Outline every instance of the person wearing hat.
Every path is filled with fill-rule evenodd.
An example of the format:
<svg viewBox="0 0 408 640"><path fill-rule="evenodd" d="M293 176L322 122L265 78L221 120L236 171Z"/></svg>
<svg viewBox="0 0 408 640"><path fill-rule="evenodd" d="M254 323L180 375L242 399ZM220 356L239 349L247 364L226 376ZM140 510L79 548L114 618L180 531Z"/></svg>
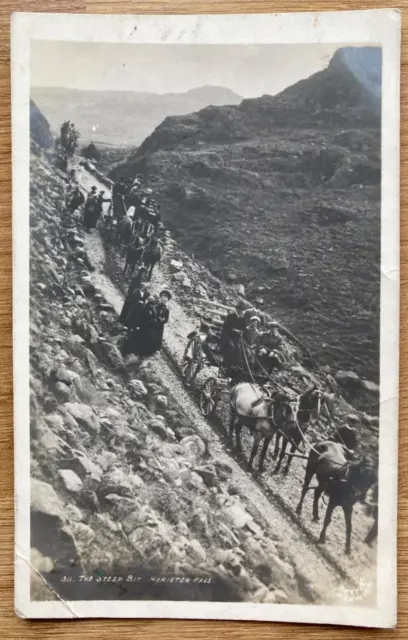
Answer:
<svg viewBox="0 0 408 640"><path fill-rule="evenodd" d="M259 316L255 315L250 317L243 332L243 347L245 350L245 362L246 368L248 367L247 362L251 368L251 371L254 372L256 365L258 347L260 338L262 334L260 330L260 320Z"/></svg>
<svg viewBox="0 0 408 640"><path fill-rule="evenodd" d="M258 344L258 356L261 364L269 374L275 369L281 370L286 361L281 349L283 341L275 322L267 323L266 330L261 333Z"/></svg>
<svg viewBox="0 0 408 640"><path fill-rule="evenodd" d="M246 307L244 300L239 299L235 306L235 311L228 314L225 318L220 337L220 349L223 356L223 365L227 370L235 367L240 366L240 349L239 347L241 334L245 329L245 321L243 316L243 312Z"/></svg>
<svg viewBox="0 0 408 640"><path fill-rule="evenodd" d="M72 214L84 204L85 198L78 185L73 191L67 207L67 211ZM79 215L78 218L79 220Z"/></svg>
<svg viewBox="0 0 408 640"><path fill-rule="evenodd" d="M92 186L85 203L84 218L83 223L85 230L89 233L91 228L95 228L96 224L95 218L95 214L97 206L97 197L96 193L97 189L96 186Z"/></svg>
<svg viewBox="0 0 408 640"><path fill-rule="evenodd" d="M247 323L251 317L256 316L259 318L259 326L264 327L266 322L264 313L259 309L264 306L264 302L262 298L257 298L256 301L258 308L254 306L249 308L244 311L244 318Z"/></svg>
<svg viewBox="0 0 408 640"><path fill-rule="evenodd" d="M96 221L98 220L103 211L103 204L108 202L112 202L110 198L104 198L105 190L100 190L97 199L95 216L97 216Z"/></svg>
<svg viewBox="0 0 408 640"><path fill-rule="evenodd" d="M250 317L246 324L245 329L243 333L243 337L246 343L252 348L259 340L261 333L259 329L260 325L260 317L255 315Z"/></svg>
<svg viewBox="0 0 408 640"><path fill-rule="evenodd" d="M134 309L134 320L136 317L139 310L139 317L143 306L150 296L146 283L143 280L146 273L146 266L141 266L131 280L125 301L118 321L127 324L127 317L132 309Z"/></svg>
<svg viewBox="0 0 408 640"><path fill-rule="evenodd" d="M138 353L143 357L149 357L161 349L164 330L164 325L168 323L169 319L169 313L168 304L172 296L171 292L167 289L163 289L160 293L159 297L159 301L152 299L148 300L143 310L140 325L140 341Z"/></svg>

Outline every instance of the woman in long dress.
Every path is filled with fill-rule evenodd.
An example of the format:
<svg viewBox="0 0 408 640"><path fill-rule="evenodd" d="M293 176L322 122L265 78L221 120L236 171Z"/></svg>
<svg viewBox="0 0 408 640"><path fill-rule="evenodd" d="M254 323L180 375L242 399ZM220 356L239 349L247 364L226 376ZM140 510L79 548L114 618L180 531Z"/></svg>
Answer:
<svg viewBox="0 0 408 640"><path fill-rule="evenodd" d="M142 312L140 322L140 331L139 333L140 339L138 347L138 354L144 357L149 357L161 349L165 324L167 324L169 319L169 313L168 304L171 298L171 292L166 289L160 293L160 297L158 302L152 299L147 302Z"/></svg>

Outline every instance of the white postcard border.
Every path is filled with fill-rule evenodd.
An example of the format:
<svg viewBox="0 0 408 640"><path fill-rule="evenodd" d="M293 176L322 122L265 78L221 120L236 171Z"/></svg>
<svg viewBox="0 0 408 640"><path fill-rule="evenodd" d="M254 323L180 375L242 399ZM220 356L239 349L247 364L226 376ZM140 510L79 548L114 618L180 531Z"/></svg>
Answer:
<svg viewBox="0 0 408 640"><path fill-rule="evenodd" d="M13 221L13 314L15 477L15 605L18 616L32 618L113 617L260 620L383 627L393 627L396 623L396 542L398 430L399 334L399 217L400 11L393 9L369 11L238 15L192 15L140 16L16 13L12 17L11 50L12 93ZM30 43L31 39L133 43L265 44L270 43L369 43L381 45L383 53L382 128L382 261L381 266L380 425L379 516L378 551L378 607L374 609L355 607L269 604L145 601L108 601L30 602L30 511L29 372L29 109L30 87Z"/></svg>

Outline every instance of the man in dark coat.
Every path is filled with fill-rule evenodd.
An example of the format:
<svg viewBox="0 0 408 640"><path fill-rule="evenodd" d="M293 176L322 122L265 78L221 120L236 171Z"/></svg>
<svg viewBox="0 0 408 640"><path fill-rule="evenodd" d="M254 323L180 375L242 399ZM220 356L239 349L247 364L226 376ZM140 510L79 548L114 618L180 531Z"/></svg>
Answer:
<svg viewBox="0 0 408 640"><path fill-rule="evenodd" d="M72 194L67 208L70 213L72 213L77 209L84 204L85 200L85 198L79 187L80 186L76 186Z"/></svg>
<svg viewBox="0 0 408 640"><path fill-rule="evenodd" d="M119 182L114 184L112 188L112 196L113 214L118 217L122 216L124 213L124 208L123 199L126 192L126 187L122 178Z"/></svg>
<svg viewBox="0 0 408 640"><path fill-rule="evenodd" d="M97 197L96 192L97 188L93 185L85 203L84 220L83 222L85 230L89 233L90 229L95 228L96 224L95 218L97 206Z"/></svg>
<svg viewBox="0 0 408 640"><path fill-rule="evenodd" d="M220 349L223 356L223 366L227 368L239 366L240 354L240 337L245 328L245 321L243 316L243 312L246 306L243 300L239 300L236 305L235 311L228 314L225 318L220 337Z"/></svg>

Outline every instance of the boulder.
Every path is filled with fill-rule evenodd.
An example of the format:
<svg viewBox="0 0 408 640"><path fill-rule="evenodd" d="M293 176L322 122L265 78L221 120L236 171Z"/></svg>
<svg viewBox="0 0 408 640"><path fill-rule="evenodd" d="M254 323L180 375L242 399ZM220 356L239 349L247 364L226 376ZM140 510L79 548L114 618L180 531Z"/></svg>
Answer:
<svg viewBox="0 0 408 640"><path fill-rule="evenodd" d="M99 359L103 362L109 367L116 371L122 371L124 368L124 362L123 357L117 346L107 341L100 340L92 346L92 350Z"/></svg>
<svg viewBox="0 0 408 640"><path fill-rule="evenodd" d="M62 429L63 431L64 424L62 416L59 414L54 413L44 416L44 420L50 428L54 433L59 433Z"/></svg>
<svg viewBox="0 0 408 640"><path fill-rule="evenodd" d="M96 535L92 528L85 524L81 522L74 522L71 527L75 540L81 546L85 547L85 548L89 547L94 540Z"/></svg>
<svg viewBox="0 0 408 640"><path fill-rule="evenodd" d="M287 595L283 589L271 589L273 590L268 590L268 592L265 596L262 601L263 603L274 604L283 604L287 603L288 599Z"/></svg>
<svg viewBox="0 0 408 640"><path fill-rule="evenodd" d="M100 507L99 500L95 492L89 489L83 489L80 494L79 500L80 504L83 508L91 511L91 513L97 513L100 511Z"/></svg>
<svg viewBox="0 0 408 640"><path fill-rule="evenodd" d="M199 436L195 435L190 435L192 436L187 436L182 439L179 444L186 458L192 462L196 462L202 458L205 454L207 450L207 445Z"/></svg>
<svg viewBox="0 0 408 640"><path fill-rule="evenodd" d="M80 376L76 372L69 369L63 365L60 365L57 370L55 376L57 380L69 386L76 382L80 380Z"/></svg>
<svg viewBox="0 0 408 640"><path fill-rule="evenodd" d="M89 433L94 434L99 433L100 429L100 423L92 408L88 405L76 402L77 403L73 403L67 402L62 405L71 416L76 420L78 424L86 429Z"/></svg>
<svg viewBox="0 0 408 640"><path fill-rule="evenodd" d="M183 266L183 265L182 261L172 259L170 262L171 267L176 271L180 271Z"/></svg>
<svg viewBox="0 0 408 640"><path fill-rule="evenodd" d="M64 469L57 472L62 481L66 489L70 492L75 493L79 493L82 488L82 481L75 472L70 469Z"/></svg>
<svg viewBox="0 0 408 640"><path fill-rule="evenodd" d="M219 485L217 474L215 470L215 467L211 465L205 466L200 466L193 469L195 473L199 475L203 480L207 487L213 487Z"/></svg>
<svg viewBox="0 0 408 640"><path fill-rule="evenodd" d="M251 568L255 568L259 565L267 565L268 563L266 554L259 542L252 537L249 537L242 543L242 547L245 553L245 557Z"/></svg>
<svg viewBox="0 0 408 640"><path fill-rule="evenodd" d="M147 389L146 388L142 381L136 379L132 379L128 384L129 387L131 391L132 397L136 398L137 399L142 399L146 397L148 393Z"/></svg>
<svg viewBox="0 0 408 640"><path fill-rule="evenodd" d="M148 507L142 507L132 512L123 520L122 525L123 529L125 533L129 534L137 528L151 525L155 526L155 519L151 511Z"/></svg>
<svg viewBox="0 0 408 640"><path fill-rule="evenodd" d="M253 520L249 513L240 504L236 503L229 506L224 507L223 511L226 521L234 527L239 528L243 527Z"/></svg>
<svg viewBox="0 0 408 640"><path fill-rule="evenodd" d="M234 285L234 289L238 296L245 297L245 288L243 284L237 284L239 285Z"/></svg>
<svg viewBox="0 0 408 640"><path fill-rule="evenodd" d="M73 399L73 392L71 388L64 383L62 382L57 382L54 391L56 396L58 400L62 402L66 402L71 399Z"/></svg>
<svg viewBox="0 0 408 640"><path fill-rule="evenodd" d="M233 472L233 468L227 463L222 463L216 460L214 464L215 469L218 475L221 480L225 480L231 477Z"/></svg>
<svg viewBox="0 0 408 640"><path fill-rule="evenodd" d="M154 419L149 422L148 427L155 433L163 440L167 440L169 434L168 433L166 428L161 420L158 420Z"/></svg>
<svg viewBox="0 0 408 640"><path fill-rule="evenodd" d="M64 515L65 515L68 522L80 522L84 519L84 515L82 512L76 505L72 504L67 504L64 510Z"/></svg>
<svg viewBox="0 0 408 640"><path fill-rule="evenodd" d="M160 394L155 397L158 407L162 409L167 407L168 405L168 400L167 396L163 394Z"/></svg>
<svg viewBox="0 0 408 640"><path fill-rule="evenodd" d="M65 456L70 449L69 445L48 427L44 424L37 433L36 438L37 450L39 453L40 457L43 461L50 460L50 462L55 463Z"/></svg>
<svg viewBox="0 0 408 640"><path fill-rule="evenodd" d="M94 345L98 340L98 333L94 326L88 322L82 319L79 319L74 315L71 322L71 327L74 334L77 334L82 337L87 344Z"/></svg>
<svg viewBox="0 0 408 640"><path fill-rule="evenodd" d="M54 517L60 520L63 520L64 506L54 489L51 485L42 481L32 478L31 481L30 493L31 503L31 511Z"/></svg>
<svg viewBox="0 0 408 640"><path fill-rule="evenodd" d="M117 518L122 522L128 515L138 509L139 505L135 500L115 494L110 494L105 497L105 502L111 511L112 515Z"/></svg>
<svg viewBox="0 0 408 640"><path fill-rule="evenodd" d="M338 371L334 377L336 382L342 386L351 389L355 389L359 387L361 383L359 376L355 373L351 371Z"/></svg>
<svg viewBox="0 0 408 640"><path fill-rule="evenodd" d="M196 539L193 538L190 542L187 552L191 559L192 559L193 563L199 565L206 562L206 553L200 542Z"/></svg>
<svg viewBox="0 0 408 640"><path fill-rule="evenodd" d="M159 463L164 478L169 481L173 481L180 477L180 465L176 458L162 458Z"/></svg>
<svg viewBox="0 0 408 640"><path fill-rule="evenodd" d="M183 288L187 289L191 289L192 287L192 283L190 278L186 276L183 280L182 283Z"/></svg>
<svg viewBox="0 0 408 640"><path fill-rule="evenodd" d="M378 416L371 416L365 413L362 416L362 420L363 424L369 428L373 428L378 429L379 425L379 420Z"/></svg>
<svg viewBox="0 0 408 640"><path fill-rule="evenodd" d="M70 469L76 473L83 480L88 474L92 475L96 479L100 480L102 476L102 471L100 467L89 459L85 454L78 453L75 457L67 460L63 460L60 464L60 469Z"/></svg>
<svg viewBox="0 0 408 640"><path fill-rule="evenodd" d="M203 285L199 284L196 287L196 292L199 297L207 299L208 297L207 291L206 290ZM201 309L199 313L201 314Z"/></svg>
<svg viewBox="0 0 408 640"><path fill-rule="evenodd" d="M361 387L366 391L373 394L379 394L380 390L380 389L379 385L373 382L366 380L361 380Z"/></svg>
<svg viewBox="0 0 408 640"><path fill-rule="evenodd" d="M32 548L30 554L30 561L31 567L35 569L40 573L48 573L52 571L54 567L54 564L51 558L43 555L36 548Z"/></svg>
<svg viewBox="0 0 408 640"><path fill-rule="evenodd" d="M136 374L139 370L141 362L140 358L137 355L133 354L129 354L124 357L124 365L127 373L131 375L132 374ZM123 337L126 339L126 336Z"/></svg>
<svg viewBox="0 0 408 640"><path fill-rule="evenodd" d="M122 469L117 468L104 474L100 485L97 492L100 499L101 499L110 494L114 494L125 497L132 497L135 493L136 488L133 484L129 475L125 473Z"/></svg>
<svg viewBox="0 0 408 640"><path fill-rule="evenodd" d="M43 574L46 574L50 572L54 569L54 564L51 558L44 555L36 548L32 546L30 554L30 597L32 601L55 601L59 599L55 592L44 579Z"/></svg>

